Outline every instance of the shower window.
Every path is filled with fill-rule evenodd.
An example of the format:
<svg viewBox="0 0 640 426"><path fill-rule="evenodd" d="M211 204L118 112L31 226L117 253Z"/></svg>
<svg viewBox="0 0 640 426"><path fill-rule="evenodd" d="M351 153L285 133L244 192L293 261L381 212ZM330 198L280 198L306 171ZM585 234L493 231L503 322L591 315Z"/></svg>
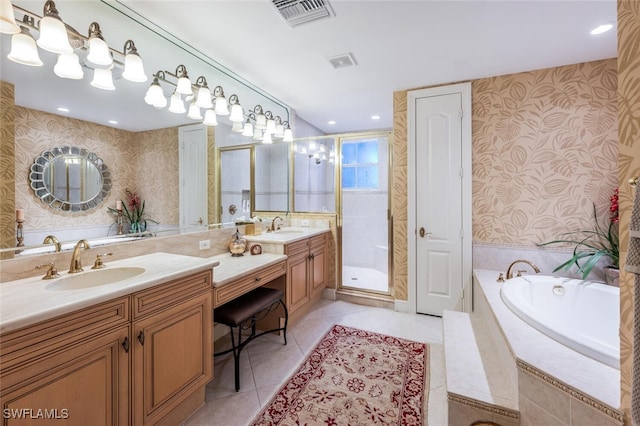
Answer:
<svg viewBox="0 0 640 426"><path fill-rule="evenodd" d="M344 142L342 150L342 189L378 189L379 185L379 157L378 152L379 148L379 144L377 140L371 140L359 142Z"/></svg>

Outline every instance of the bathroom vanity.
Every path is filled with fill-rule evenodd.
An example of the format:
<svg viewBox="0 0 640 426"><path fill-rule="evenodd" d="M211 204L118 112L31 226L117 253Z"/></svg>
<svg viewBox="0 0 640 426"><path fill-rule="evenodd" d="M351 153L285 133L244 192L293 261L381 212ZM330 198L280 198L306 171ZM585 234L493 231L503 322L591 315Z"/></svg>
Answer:
<svg viewBox="0 0 640 426"><path fill-rule="evenodd" d="M39 276L3 284L0 317L1 392L0 397L3 410L12 410L10 417L66 419L65 424L83 425L176 424L204 404L204 387L212 377L212 268L218 264L214 260L162 253L156 253L109 263L108 267L114 270L125 268L141 268L145 271L135 276L97 285L90 275L100 272L91 270L51 280L42 280ZM63 284L65 279L79 280L84 274L87 285L69 289Z"/></svg>

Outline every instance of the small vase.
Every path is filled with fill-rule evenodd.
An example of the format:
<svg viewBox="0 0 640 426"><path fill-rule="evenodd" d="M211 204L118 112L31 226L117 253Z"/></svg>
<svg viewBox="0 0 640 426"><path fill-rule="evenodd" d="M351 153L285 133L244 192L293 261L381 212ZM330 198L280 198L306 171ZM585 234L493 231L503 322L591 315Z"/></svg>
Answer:
<svg viewBox="0 0 640 426"><path fill-rule="evenodd" d="M610 267L605 267L604 270L606 283L613 286L619 287L619 270L618 268Z"/></svg>
<svg viewBox="0 0 640 426"><path fill-rule="evenodd" d="M130 233L139 233L140 231L140 223L135 222L130 224Z"/></svg>

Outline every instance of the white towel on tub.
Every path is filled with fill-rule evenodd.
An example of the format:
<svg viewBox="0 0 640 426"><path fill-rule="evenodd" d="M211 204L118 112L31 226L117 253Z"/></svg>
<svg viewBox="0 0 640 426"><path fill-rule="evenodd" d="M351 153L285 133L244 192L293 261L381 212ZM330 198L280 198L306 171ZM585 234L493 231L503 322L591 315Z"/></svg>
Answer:
<svg viewBox="0 0 640 426"><path fill-rule="evenodd" d="M640 188L636 188L635 192L634 203L630 222L629 243L628 253L626 258L625 271L635 274L634 281L634 314L633 337L633 344L632 391L631 412L633 425L640 425L640 194L639 196Z"/></svg>

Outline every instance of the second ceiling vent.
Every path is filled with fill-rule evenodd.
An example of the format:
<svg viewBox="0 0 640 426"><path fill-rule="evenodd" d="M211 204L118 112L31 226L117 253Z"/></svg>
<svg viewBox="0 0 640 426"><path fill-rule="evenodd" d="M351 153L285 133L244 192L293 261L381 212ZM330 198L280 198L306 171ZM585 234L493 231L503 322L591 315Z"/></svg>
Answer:
<svg viewBox="0 0 640 426"><path fill-rule="evenodd" d="M334 15L327 0L272 0L272 2L287 23L292 27Z"/></svg>

